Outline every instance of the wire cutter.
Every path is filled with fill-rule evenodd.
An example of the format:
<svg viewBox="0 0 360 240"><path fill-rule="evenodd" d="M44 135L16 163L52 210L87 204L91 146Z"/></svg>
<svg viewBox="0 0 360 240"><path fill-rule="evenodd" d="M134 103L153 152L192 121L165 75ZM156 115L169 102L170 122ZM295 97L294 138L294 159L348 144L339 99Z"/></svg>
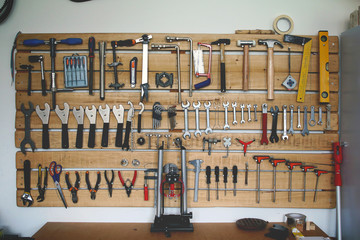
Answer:
<svg viewBox="0 0 360 240"><path fill-rule="evenodd" d="M99 170L97 173L97 180L94 188L91 187L91 184L89 178L89 171L86 171L86 182L88 189L91 194L91 199L94 200L95 200L96 196L96 193L99 188L99 185L101 181L101 176Z"/></svg>
<svg viewBox="0 0 360 240"><path fill-rule="evenodd" d="M37 184L39 195L37 198L37 201L40 202L44 201L45 197L45 192L47 187L48 175L48 169L49 168L45 167L44 186L42 188L41 184L42 186L42 166L40 163L38 166L38 182Z"/></svg>
<svg viewBox="0 0 360 240"><path fill-rule="evenodd" d="M125 188L126 192L128 196L129 197L130 197L131 191L134 186L136 180L137 174L137 170L135 170L134 173L132 181L129 180L131 179L127 179L125 182L121 175L121 173L122 172L118 171L118 175L122 184ZM127 184L128 183L130 184Z"/></svg>
<svg viewBox="0 0 360 240"><path fill-rule="evenodd" d="M70 183L69 176L69 172L66 172L65 178L68 189L71 193L73 203L77 203L78 201L77 191L78 191L80 184L80 176L78 172L79 171L75 171L76 178L74 186Z"/></svg>
<svg viewBox="0 0 360 240"><path fill-rule="evenodd" d="M109 196L112 197L113 186L114 178L114 172L112 169L111 172L112 173L111 176L112 176L110 182L107 176L107 172L105 169L104 176L108 186Z"/></svg>
<svg viewBox="0 0 360 240"><path fill-rule="evenodd" d="M49 173L52 178L53 178L54 182L55 185L60 195L62 201L65 207L66 209L67 207L66 201L61 188L59 181L61 172L62 172L62 166L57 164L54 160L50 165L49 168Z"/></svg>

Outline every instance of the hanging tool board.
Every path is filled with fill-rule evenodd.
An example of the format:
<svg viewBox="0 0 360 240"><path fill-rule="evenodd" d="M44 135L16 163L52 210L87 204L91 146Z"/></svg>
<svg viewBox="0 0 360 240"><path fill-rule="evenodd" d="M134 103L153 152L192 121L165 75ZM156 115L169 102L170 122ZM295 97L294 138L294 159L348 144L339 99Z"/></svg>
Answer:
<svg viewBox="0 0 360 240"><path fill-rule="evenodd" d="M141 123L141 133L137 131L143 67L143 43L127 46L117 46L115 60L113 56L111 41L141 38L142 33L90 34L20 34L17 39L15 66L16 106L15 145L20 150L25 134L25 116L21 109L21 104L29 110L29 102L43 110L47 102L51 109L49 116L49 149L44 149L42 144L43 124L35 110L30 117L30 139L35 143L35 152L31 151L30 144L26 145L26 155L20 151L16 153L17 185L17 205L23 208L24 180L24 160L31 160L30 184L33 207L62 207L63 205L50 174L43 202L38 202L38 164L42 165L42 187L46 168L54 160L63 167L59 182L68 207L154 207L154 180L148 178L149 200L144 200L144 170L157 168L158 155L157 146L164 142L164 163L180 164L179 139L187 150L186 161L203 159L199 176L198 202L193 201L195 176L194 166L188 163L188 207L232 207L329 208L335 207L334 169L331 151L333 142L338 142L339 60L339 40L335 35L327 38L329 49L328 69L329 99L330 109L319 101L319 36L307 36L312 42L304 102L297 102L297 85L289 90L282 85L289 74L299 82L302 63L303 46L282 41L283 35L256 34L153 34L148 46L148 101L143 100L144 106ZM221 92L221 62L220 45L212 45L212 56L207 47L201 46L205 73L211 73L211 84L199 89L192 88L192 96L189 97L190 41L172 41L180 49L152 48L152 44L168 44L166 36L184 37L191 38L194 50L198 50L198 42L209 44L220 39L229 39L230 43L225 46L226 77L224 76L226 91ZM71 91L65 91L65 75L73 68L85 67L78 60L74 65L63 60L74 55L89 56L88 43L90 36L95 38L93 89L93 95L89 95L88 87L75 88ZM51 59L49 45L24 46L24 40L33 39L48 40L54 39L82 38L82 44L56 44L55 68L56 72L56 105L63 110L68 103L70 109L67 122L68 148L63 148L64 125L54 110L51 90ZM119 108L120 103L124 108L124 136L129 106L128 101L133 104L134 111L128 151L116 146L116 138L118 122L112 111L113 107ZM78 123L73 114L73 108L97 108L94 147L88 148L90 120L84 113L83 120L83 143L81 148L76 147ZM311 166L328 172L317 177L311 168L306 173L298 166L293 168L290 189L289 168L284 162L275 168L267 159L258 164L253 157L259 155L266 155L274 159L285 159L290 162L301 162L302 166ZM273 129L271 107L276 110L275 105L279 108L277 126L278 143L261 144L263 133L263 114L267 115L265 138L269 139ZM100 100L99 42L106 42L104 100ZM250 54L245 67L249 66L248 77L248 90L244 91L243 80L244 64L244 48L236 45L238 40L254 41L257 45L249 47ZM189 101L188 122L191 138L184 139L184 108L178 102L178 69L181 74L181 100L184 105ZM110 108L108 142L107 148L102 146L104 126L99 107L106 110L106 103ZM287 105L287 129L290 125L290 105L294 105L293 112L293 135L288 133L288 139L283 141L283 105ZM71 192L67 188L65 176L68 171L71 185L75 184L75 170L80 174L80 184L77 192L78 202L73 204ZM268 65L269 46L257 44L262 39L273 39L279 41L284 47L273 46L273 66ZM29 61L29 56L42 55L47 96L42 95L40 63ZM91 199L85 179L87 171L93 189L100 171L101 179L95 201ZM164 72L173 77L173 86L156 86L156 75ZM274 100L268 100L268 69L274 66ZM310 134L303 136L305 105L308 111L307 122L312 119L310 106L314 106L315 126L307 125ZM162 108L160 125L154 130L153 105L158 101ZM137 176L129 198L118 176L118 169L128 185L133 179L135 168ZM137 56L136 76L137 82L133 89L130 83L130 69L136 67L129 62ZM111 198L104 176L105 169L109 179L113 169L115 174ZM202 135L195 137L196 121L194 106L200 101L198 122ZM114 67L117 71L118 82L125 85L117 90L108 86L114 81ZM175 106L175 128L171 130L168 109ZM208 121L213 133L206 134L207 122L205 105L211 102ZM193 74L193 85L206 81L207 77L197 77L195 68ZM21 65L31 65L31 90L28 95L29 71ZM211 183L207 185L205 168L211 166ZM225 107L229 103L227 120L230 129L224 130L225 120ZM237 182L233 183L232 166L238 167ZM178 199L166 199L166 206L176 206ZM220 168L220 178L217 188L214 168ZM226 191L223 176L224 167L228 168ZM246 143L255 140L247 146L247 151L244 157L244 147L236 138ZM230 138L228 157L224 138ZM276 199L274 195L274 168L276 172ZM87 71L83 74L88 76L90 69L88 57L86 63ZM318 124L320 106L322 111L322 125ZM236 125L232 105L236 102ZM300 128L298 128L298 105L300 109ZM306 195L304 200L304 175L306 179ZM107 65L115 62L122 62L116 67ZM267 114L263 113L263 104L267 104ZM211 56L211 72L207 67ZM291 63L289 73L289 46ZM214 139L219 140L217 144L211 144ZM157 141L156 133L162 135ZM164 84L169 79L161 78ZM154 172L149 172L147 176L153 176ZM79 84L70 80L69 84ZM315 189L317 196L314 202Z"/></svg>

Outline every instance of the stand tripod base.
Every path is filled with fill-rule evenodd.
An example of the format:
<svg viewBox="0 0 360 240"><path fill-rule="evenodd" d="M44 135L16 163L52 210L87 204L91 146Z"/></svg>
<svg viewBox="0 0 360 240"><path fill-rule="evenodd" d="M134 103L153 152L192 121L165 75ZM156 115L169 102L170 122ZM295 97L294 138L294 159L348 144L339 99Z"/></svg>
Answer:
<svg viewBox="0 0 360 240"><path fill-rule="evenodd" d="M190 223L190 218L192 218L192 216L176 215L161 215L161 217L155 217L155 221L154 222L151 226L151 232L164 232L166 236L170 237L170 232L177 231L193 232L194 230L193 225L194 224Z"/></svg>

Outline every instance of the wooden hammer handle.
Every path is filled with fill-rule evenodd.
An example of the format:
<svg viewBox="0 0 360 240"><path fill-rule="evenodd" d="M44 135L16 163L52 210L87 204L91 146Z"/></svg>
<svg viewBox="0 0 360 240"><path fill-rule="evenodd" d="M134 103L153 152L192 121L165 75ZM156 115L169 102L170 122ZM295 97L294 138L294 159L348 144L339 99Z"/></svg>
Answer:
<svg viewBox="0 0 360 240"><path fill-rule="evenodd" d="M248 45L244 45L244 49L243 66L243 89L244 91L248 91L249 87L249 47Z"/></svg>
<svg viewBox="0 0 360 240"><path fill-rule="evenodd" d="M273 48L268 48L267 65L268 63L267 76L267 83L268 95L267 99L269 100L273 100L274 98L274 54L273 56L274 51Z"/></svg>

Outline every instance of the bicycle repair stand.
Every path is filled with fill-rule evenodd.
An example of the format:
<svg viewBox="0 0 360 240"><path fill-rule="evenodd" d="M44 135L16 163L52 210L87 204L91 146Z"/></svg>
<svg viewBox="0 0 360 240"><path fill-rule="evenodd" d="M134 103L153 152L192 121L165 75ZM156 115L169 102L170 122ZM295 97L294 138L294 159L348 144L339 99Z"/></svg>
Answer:
<svg viewBox="0 0 360 240"><path fill-rule="evenodd" d="M158 150L158 171L157 190L156 213L154 222L151 226L151 232L164 232L167 237L170 237L172 231L179 231L194 232L193 224L189 222L192 217L192 212L187 213L187 179L186 156L186 148L181 145L180 147L181 151L181 168L182 172L181 177L179 180L178 168L173 164L169 164L165 167L166 176L164 180L162 180L163 171L163 154L164 150L163 143ZM170 188L174 189L174 183L180 183L180 215L173 215L175 214L167 215L164 214L164 196L163 191L165 184L170 184Z"/></svg>

